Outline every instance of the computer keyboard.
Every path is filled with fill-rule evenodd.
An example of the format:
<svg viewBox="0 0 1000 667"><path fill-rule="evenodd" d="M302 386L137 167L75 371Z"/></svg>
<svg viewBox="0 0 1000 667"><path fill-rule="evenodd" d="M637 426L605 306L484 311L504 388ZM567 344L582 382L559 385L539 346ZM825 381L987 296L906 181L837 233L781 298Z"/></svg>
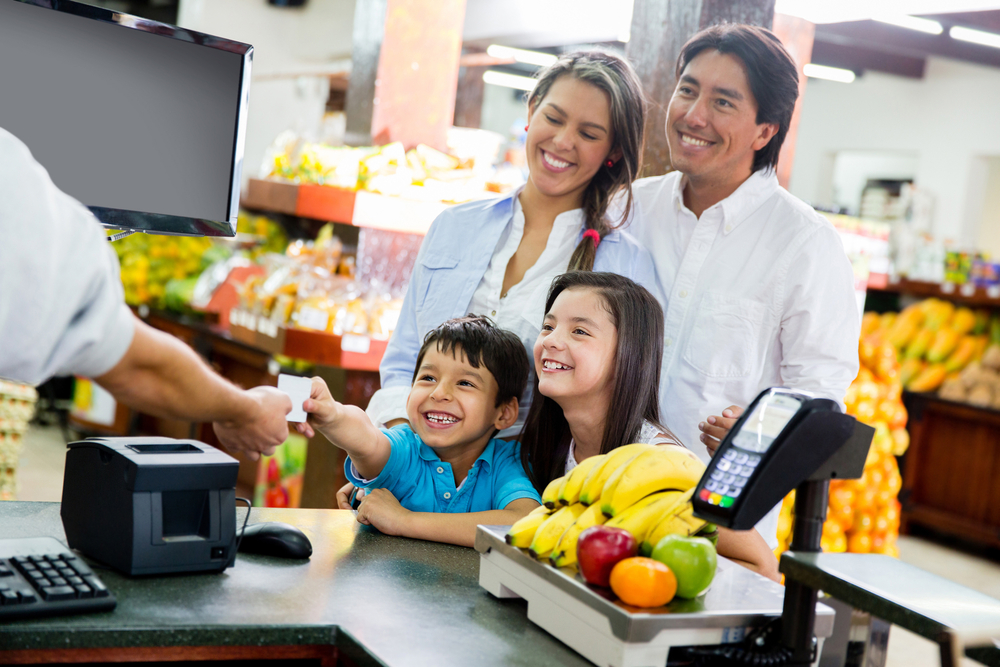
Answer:
<svg viewBox="0 0 1000 667"><path fill-rule="evenodd" d="M49 537L0 539L0 621L51 615L74 614L111 610L116 606L115 598L86 563L56 539Z"/></svg>

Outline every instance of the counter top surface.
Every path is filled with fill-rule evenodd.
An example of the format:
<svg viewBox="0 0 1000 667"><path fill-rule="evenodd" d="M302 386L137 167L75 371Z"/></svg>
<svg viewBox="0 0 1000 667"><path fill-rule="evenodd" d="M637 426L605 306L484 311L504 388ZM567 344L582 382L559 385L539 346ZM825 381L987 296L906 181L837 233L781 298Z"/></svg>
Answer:
<svg viewBox="0 0 1000 667"><path fill-rule="evenodd" d="M479 554L473 549L386 536L357 523L351 511L253 508L250 522L281 521L298 526L310 538L315 552L308 562L238 553L235 565L223 573L130 578L111 570L94 568L119 601L113 612L20 621L0 626L0 650L175 646L277 645L333 643L339 633L350 636L380 662L390 665L587 665L591 664L528 620L524 601L496 599L478 586ZM53 536L66 543L57 503L0 501L0 536L5 537ZM240 525L246 510L238 509Z"/></svg>

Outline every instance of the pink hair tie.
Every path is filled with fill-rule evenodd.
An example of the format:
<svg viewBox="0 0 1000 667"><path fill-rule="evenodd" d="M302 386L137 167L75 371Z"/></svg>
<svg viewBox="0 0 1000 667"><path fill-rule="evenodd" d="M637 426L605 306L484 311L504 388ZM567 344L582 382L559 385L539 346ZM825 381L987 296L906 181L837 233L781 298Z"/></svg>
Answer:
<svg viewBox="0 0 1000 667"><path fill-rule="evenodd" d="M600 234L596 230L588 229L583 234L583 238L591 238L593 242L595 250L598 246L601 240Z"/></svg>

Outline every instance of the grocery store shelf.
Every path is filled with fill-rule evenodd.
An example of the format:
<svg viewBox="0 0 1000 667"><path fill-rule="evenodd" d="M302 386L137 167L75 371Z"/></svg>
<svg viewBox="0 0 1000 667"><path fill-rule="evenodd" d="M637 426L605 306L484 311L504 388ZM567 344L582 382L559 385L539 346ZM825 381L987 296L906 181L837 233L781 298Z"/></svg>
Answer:
<svg viewBox="0 0 1000 667"><path fill-rule="evenodd" d="M277 354L317 364L352 370L377 372L388 341L364 335L348 334L341 336L313 330L290 328L276 325L265 318L258 318L251 314L234 310L230 316L230 332L235 339L260 350L273 354Z"/></svg>
<svg viewBox="0 0 1000 667"><path fill-rule="evenodd" d="M250 179L247 189L241 199L241 206L254 210L289 214L307 218L399 232L424 235L435 218L450 205L443 202L417 200L315 184L298 184L260 179Z"/></svg>
<svg viewBox="0 0 1000 667"><path fill-rule="evenodd" d="M868 287L868 291L902 294L907 294L923 298L939 298L970 306L1000 307L1000 285L985 287L978 287L971 283L962 284L913 281L905 279L900 279L896 281L890 281L885 287L879 288Z"/></svg>

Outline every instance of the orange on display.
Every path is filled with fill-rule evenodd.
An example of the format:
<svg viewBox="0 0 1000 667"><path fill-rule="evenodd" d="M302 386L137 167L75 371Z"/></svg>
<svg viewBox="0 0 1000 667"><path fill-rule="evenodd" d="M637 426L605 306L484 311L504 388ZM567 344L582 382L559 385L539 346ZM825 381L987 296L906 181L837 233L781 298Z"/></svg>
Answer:
<svg viewBox="0 0 1000 667"><path fill-rule="evenodd" d="M610 577L610 583L612 590L623 603L636 607L647 608L663 606L672 600L676 593L677 585L676 577L666 565L650 558L642 557L631 557L619 561L612 570Z"/></svg>

